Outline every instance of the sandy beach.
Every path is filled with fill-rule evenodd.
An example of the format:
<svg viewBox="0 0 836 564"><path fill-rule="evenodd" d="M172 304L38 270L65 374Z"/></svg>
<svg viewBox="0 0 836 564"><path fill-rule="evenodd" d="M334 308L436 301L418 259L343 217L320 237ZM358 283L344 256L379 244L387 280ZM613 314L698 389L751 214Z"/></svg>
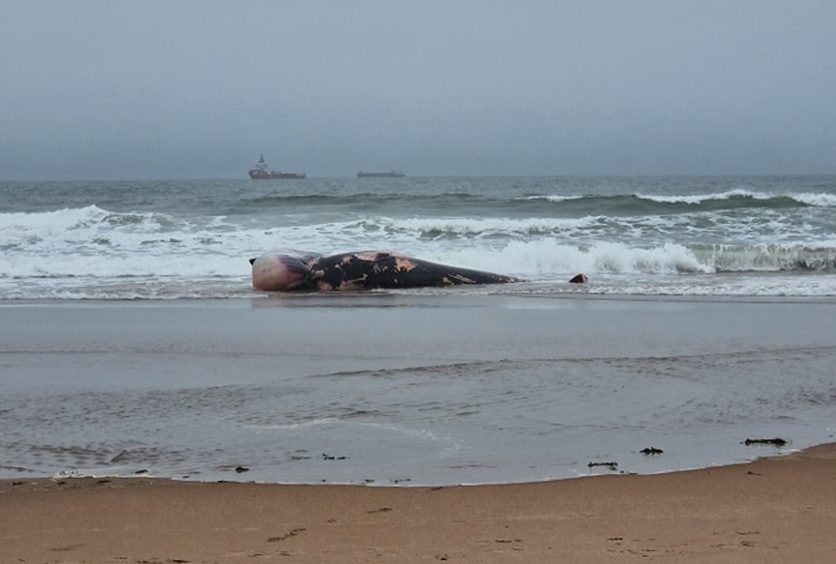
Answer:
<svg viewBox="0 0 836 564"><path fill-rule="evenodd" d="M0 482L0 549L3 562L109 562L154 563L283 561L319 563L324 562L639 562L824 563L833 561L836 549L836 445L825 445L784 457L758 460L752 463L650 476L605 476L516 485L422 488L343 486L291 486L236 483L201 483L146 479L43 479Z"/></svg>

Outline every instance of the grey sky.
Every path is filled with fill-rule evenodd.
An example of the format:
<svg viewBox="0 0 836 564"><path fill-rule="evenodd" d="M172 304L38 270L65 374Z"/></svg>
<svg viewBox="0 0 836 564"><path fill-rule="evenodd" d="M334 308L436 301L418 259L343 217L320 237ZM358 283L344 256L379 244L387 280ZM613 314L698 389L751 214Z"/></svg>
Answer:
<svg viewBox="0 0 836 564"><path fill-rule="evenodd" d="M261 151L274 167L317 175L351 175L358 169L400 168L412 175L836 173L836 2L751 0L423 1L119 1L1 0L0 5L0 179L50 178L241 177Z"/></svg>

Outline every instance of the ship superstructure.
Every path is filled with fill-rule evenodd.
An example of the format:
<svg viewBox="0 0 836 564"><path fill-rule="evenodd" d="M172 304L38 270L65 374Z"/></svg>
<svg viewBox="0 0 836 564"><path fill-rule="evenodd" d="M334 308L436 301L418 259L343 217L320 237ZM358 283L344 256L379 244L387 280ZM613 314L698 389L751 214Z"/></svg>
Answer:
<svg viewBox="0 0 836 564"><path fill-rule="evenodd" d="M305 173L287 172L272 170L266 162L262 152L258 160L248 172L251 179L301 179L306 178Z"/></svg>

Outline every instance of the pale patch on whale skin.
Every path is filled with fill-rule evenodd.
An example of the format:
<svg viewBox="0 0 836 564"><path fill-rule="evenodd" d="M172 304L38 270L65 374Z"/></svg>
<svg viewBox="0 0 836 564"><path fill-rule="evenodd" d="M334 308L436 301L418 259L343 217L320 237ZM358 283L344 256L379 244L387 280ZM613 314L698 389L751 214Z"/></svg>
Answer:
<svg viewBox="0 0 836 564"><path fill-rule="evenodd" d="M459 283L464 284L475 284L477 283L473 280L462 275L456 274L451 274L450 277L451 278L458 281Z"/></svg>
<svg viewBox="0 0 836 564"><path fill-rule="evenodd" d="M391 256L391 254L387 252L373 251L364 251L359 253L355 253L346 257L343 261L349 260L353 256L361 260L373 262L387 257Z"/></svg>
<svg viewBox="0 0 836 564"><path fill-rule="evenodd" d="M417 265L413 262L408 259L399 257L395 259L395 264L398 270L407 272L415 269Z"/></svg>

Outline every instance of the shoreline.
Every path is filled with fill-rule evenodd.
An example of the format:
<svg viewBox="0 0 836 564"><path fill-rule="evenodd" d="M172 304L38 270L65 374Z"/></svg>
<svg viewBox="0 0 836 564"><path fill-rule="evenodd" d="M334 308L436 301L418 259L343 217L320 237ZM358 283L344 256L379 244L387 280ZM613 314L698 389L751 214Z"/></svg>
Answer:
<svg viewBox="0 0 836 564"><path fill-rule="evenodd" d="M710 462L684 467L670 467L664 466L660 469L649 469L654 461L661 462L665 452L651 445L644 448L655 452L632 451L634 455L648 463L640 470L623 468L622 462L616 461L589 460L575 473L550 476L539 479L469 481L434 483L425 483L406 476L386 482L371 480L349 480L345 481L320 479L283 481L267 479L261 480L251 479L251 468L243 465L226 465L224 474L216 472L201 478L201 472L179 476L167 475L157 475L144 468L127 468L123 466L112 473L99 473L78 468L69 468L50 474L32 474L31 470L20 467L0 465L0 490L14 481L16 486L25 483L37 484L44 482L96 480L117 481L147 480L155 482L165 482L191 484L246 484L262 486L293 487L347 487L425 489L518 486L543 484L590 478L638 476L656 476L691 472L751 464L768 459L780 459L801 455L812 449L831 447L836 451L834 436L831 432L828 440L795 447L793 441L777 437L747 438L738 442L738 446L751 451L751 456L740 456L720 462ZM12 471L21 473L16 477Z"/></svg>
<svg viewBox="0 0 836 564"><path fill-rule="evenodd" d="M177 484L234 484L276 487L347 487L409 489L432 489L496 487L513 486L534 486L575 480L637 476L658 476L703 471L734 466L745 466L764 460L791 458L818 449L832 448L836 453L836 442L819 443L793 448L790 440L783 446L763 444L747 448L770 449L771 453L766 452L737 460L684 467L648 471L618 470L619 462L591 461L583 467L589 468L587 472L531 480L442 483L423 484L408 478L386 482L377 482L373 480L357 481L262 481L249 479L250 468L243 466L228 468L229 476L200 478L197 474L178 477L155 475L144 469L112 473L93 473L74 468L60 471L50 475L27 475L25 469L8 466L0 468L21 472L19 477L0 476L0 490L8 486L30 484L38 488L45 483L72 482L84 483L97 481L129 483L136 480ZM651 460L663 455L664 451L657 453L640 453L643 459ZM754 439L769 441L774 439ZM610 468L611 464L617 468Z"/></svg>
<svg viewBox="0 0 836 564"><path fill-rule="evenodd" d="M762 458L747 463L649 475L611 475L517 484L436 487L402 487L185 482L147 478L89 478L0 480L0 552L8 561L93 562L250 562L254 559L287 558L292 562L361 561L434 562L476 561L483 562L602 562L642 557L665 562L828 562L836 547L836 444L828 443L783 456Z"/></svg>

